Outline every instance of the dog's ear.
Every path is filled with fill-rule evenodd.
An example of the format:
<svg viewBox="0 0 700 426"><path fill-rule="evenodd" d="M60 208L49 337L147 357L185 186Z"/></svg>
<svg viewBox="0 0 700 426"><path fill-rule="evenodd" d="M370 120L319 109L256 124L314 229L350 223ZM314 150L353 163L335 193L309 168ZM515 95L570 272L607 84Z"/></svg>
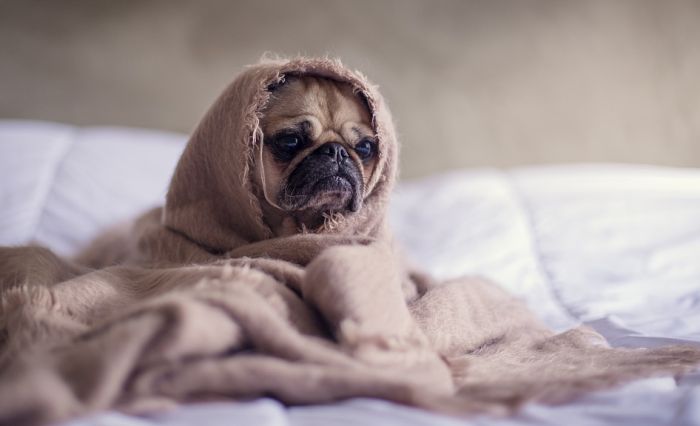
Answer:
<svg viewBox="0 0 700 426"><path fill-rule="evenodd" d="M273 93L283 86L294 80L300 78L294 75L288 74L282 74L277 81L272 83L267 86L267 91Z"/></svg>
<svg viewBox="0 0 700 426"><path fill-rule="evenodd" d="M285 84L286 83L284 75L280 80L271 84L267 86L267 91L273 93L279 88Z"/></svg>

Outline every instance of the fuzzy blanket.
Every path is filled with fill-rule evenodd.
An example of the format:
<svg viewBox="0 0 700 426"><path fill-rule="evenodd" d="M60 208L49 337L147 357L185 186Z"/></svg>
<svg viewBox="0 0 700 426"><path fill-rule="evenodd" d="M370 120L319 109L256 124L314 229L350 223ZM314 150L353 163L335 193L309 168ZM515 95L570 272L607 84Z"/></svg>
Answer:
<svg viewBox="0 0 700 426"><path fill-rule="evenodd" d="M686 347L651 349L611 349L600 335L584 327L556 335L541 324L524 305L494 285L473 277L439 284L404 263L387 228L386 209L396 174L398 147L390 115L378 91L362 76L329 59L303 59L267 62L248 68L221 95L196 129L176 169L164 207L147 213L126 228L106 233L73 262L38 247L0 248L0 424L40 424L112 408L141 414L187 401L272 396L288 404L311 404L359 396L374 397L448 413L507 413L527 400L561 403L584 392L640 377L687 372L700 363L700 350ZM277 237L267 225L260 204L264 194L256 183L262 139L258 123L270 95L269 89L291 74L310 74L350 83L369 105L379 146L379 163L365 190L362 209L345 217L333 217L321 231Z"/></svg>

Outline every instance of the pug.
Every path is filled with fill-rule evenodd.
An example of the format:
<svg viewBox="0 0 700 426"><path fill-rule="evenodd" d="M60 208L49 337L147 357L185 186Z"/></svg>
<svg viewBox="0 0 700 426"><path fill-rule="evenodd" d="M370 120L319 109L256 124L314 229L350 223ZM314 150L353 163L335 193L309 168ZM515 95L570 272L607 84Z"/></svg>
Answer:
<svg viewBox="0 0 700 426"><path fill-rule="evenodd" d="M271 89L271 98L264 109L260 124L263 135L261 171L257 181L263 192L262 207L268 224L281 236L307 231L327 230L347 215L360 210L368 181L377 163L378 155L378 144L371 125L371 118L367 105L349 84L314 76L288 76L284 82Z"/></svg>

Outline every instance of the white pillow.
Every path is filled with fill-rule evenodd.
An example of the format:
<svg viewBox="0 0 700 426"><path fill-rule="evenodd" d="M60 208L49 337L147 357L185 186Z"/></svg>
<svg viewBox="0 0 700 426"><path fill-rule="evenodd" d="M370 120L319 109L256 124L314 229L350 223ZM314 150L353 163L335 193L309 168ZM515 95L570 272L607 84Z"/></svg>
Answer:
<svg viewBox="0 0 700 426"><path fill-rule="evenodd" d="M0 245L18 245L33 241L50 247L62 255L72 254L94 236L99 230L116 222L129 219L145 209L162 203L172 172L186 142L184 135L155 131L122 128L94 127L83 128L44 122L0 120Z"/></svg>

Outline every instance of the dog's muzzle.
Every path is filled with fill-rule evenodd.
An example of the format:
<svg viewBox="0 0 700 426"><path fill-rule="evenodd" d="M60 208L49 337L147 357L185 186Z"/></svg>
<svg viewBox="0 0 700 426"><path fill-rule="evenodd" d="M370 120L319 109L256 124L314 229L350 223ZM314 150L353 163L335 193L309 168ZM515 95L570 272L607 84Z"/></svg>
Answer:
<svg viewBox="0 0 700 426"><path fill-rule="evenodd" d="M337 195L338 205L328 206L332 210L349 209L356 212L361 207L363 187L362 176L357 166L344 146L336 142L330 142L322 145L311 153L296 167L287 180L285 189L280 196L280 203L292 209L302 209L317 196L332 194Z"/></svg>

